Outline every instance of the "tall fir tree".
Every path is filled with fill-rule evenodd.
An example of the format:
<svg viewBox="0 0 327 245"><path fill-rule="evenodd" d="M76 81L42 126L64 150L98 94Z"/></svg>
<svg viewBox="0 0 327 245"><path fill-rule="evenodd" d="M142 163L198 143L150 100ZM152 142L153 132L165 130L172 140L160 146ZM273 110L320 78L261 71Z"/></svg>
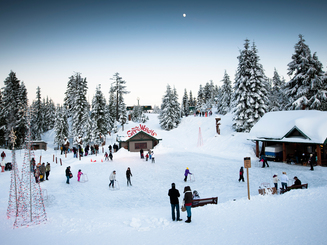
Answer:
<svg viewBox="0 0 327 245"><path fill-rule="evenodd" d="M113 80L112 85L112 89L115 94L116 98L116 106L115 104L116 111L115 116L116 120L121 122L123 124L124 121L127 116L126 109L124 102L124 100L123 95L128 93L130 92L126 90L126 83L119 75L119 73L115 73L112 79Z"/></svg>
<svg viewBox="0 0 327 245"><path fill-rule="evenodd" d="M59 146L63 144L64 143L64 139L69 137L69 128L68 119L67 115L66 108L58 105L56 109L56 111L55 115L56 115L55 119L54 128L55 132L54 143L58 145Z"/></svg>
<svg viewBox="0 0 327 245"><path fill-rule="evenodd" d="M2 112L1 114L3 122L1 123L3 124L2 128L4 131L4 140L6 141L6 146L9 147L11 146L7 142L9 142L9 135L12 129L14 130L17 138L15 147L20 148L24 142L27 128L26 116L27 106L27 92L24 83L20 83L15 74L12 70L7 77L4 82L5 87L3 88L2 99Z"/></svg>
<svg viewBox="0 0 327 245"><path fill-rule="evenodd" d="M87 81L86 78L82 78L80 74L81 73L76 73L75 76L75 81L74 81L76 88L74 101L72 105L71 104L72 111L68 106L68 110L72 116L72 134L74 138L75 142L80 135L82 139L84 134L88 115L89 111L89 105L86 98L87 89L88 89L87 85Z"/></svg>
<svg viewBox="0 0 327 245"><path fill-rule="evenodd" d="M304 109L311 110L326 110L327 98L327 81L325 73L322 69L322 65L315 52L312 57L309 46L305 44L305 40L300 33L298 42L295 46L295 54L292 55L292 61L288 65L288 74L292 79L286 83L285 90L286 95L289 99L289 103L285 107L285 109L290 110Z"/></svg>
<svg viewBox="0 0 327 245"><path fill-rule="evenodd" d="M223 80L222 78L222 80L223 84L220 89L219 94L220 95L218 101L219 101L217 109L217 113L224 115L228 113L231 109L232 96L232 92L233 92L230 78L225 69Z"/></svg>
<svg viewBox="0 0 327 245"><path fill-rule="evenodd" d="M195 107L196 105L196 103L193 97L192 92L190 89L189 96L189 104L190 106Z"/></svg>
<svg viewBox="0 0 327 245"><path fill-rule="evenodd" d="M181 120L180 115L180 107L178 102L178 98L177 94L176 89L171 89L170 85L167 85L166 93L163 98L162 100L161 111L158 118L159 118L159 122L161 127L162 128L169 131L170 130L177 127L180 123Z"/></svg>
<svg viewBox="0 0 327 245"><path fill-rule="evenodd" d="M92 101L91 120L93 123L93 136L92 140L95 144L99 145L101 142L102 144L101 139L103 139L107 133L107 128L108 122L107 124L106 109L106 102L102 92L101 91L101 87L99 84L96 89L96 92L94 96Z"/></svg>
<svg viewBox="0 0 327 245"><path fill-rule="evenodd" d="M77 80L80 79L80 73L75 73L75 75L70 76L67 84L67 88L65 94L64 101L64 105L66 108L67 113L68 117L70 117L72 116L74 107L76 94L77 90Z"/></svg>
<svg viewBox="0 0 327 245"><path fill-rule="evenodd" d="M1 89L0 92L0 147L4 148L6 140L5 141L6 124L6 120L5 120L3 107L2 94Z"/></svg>
<svg viewBox="0 0 327 245"><path fill-rule="evenodd" d="M267 105L268 101L267 94L267 80L262 66L259 62L259 58L254 42L251 50L248 39L245 40L244 48L238 57L239 62L235 78L234 93L233 97L235 102L234 106L233 128L238 132L249 132L254 125L264 114L267 110Z"/></svg>
<svg viewBox="0 0 327 245"><path fill-rule="evenodd" d="M205 110L205 98L203 88L201 84L200 84L197 98L197 102L196 109L202 112L203 111Z"/></svg>
<svg viewBox="0 0 327 245"><path fill-rule="evenodd" d="M185 88L184 93L182 100L181 109L182 115L187 116L188 116L190 112L189 107L190 107L187 91Z"/></svg>
<svg viewBox="0 0 327 245"><path fill-rule="evenodd" d="M38 85L36 92L36 100L32 102L31 109L32 113L31 114L31 136L33 140L41 140L41 135L44 131L43 130L43 126L44 120L43 115L44 115L41 98L41 90L39 86Z"/></svg>
<svg viewBox="0 0 327 245"><path fill-rule="evenodd" d="M285 86L285 79L280 77L279 73L278 72L275 67L274 71L274 75L272 79L272 83L273 85L270 93L268 97L270 102L269 103L269 111L281 111L285 107L288 102L288 98L285 95L283 91L283 90Z"/></svg>
<svg viewBox="0 0 327 245"><path fill-rule="evenodd" d="M112 85L111 86L109 92L109 100L107 108L107 114L108 130L111 131L113 130L115 126L116 112L116 106L115 108L116 103L115 96L115 92Z"/></svg>

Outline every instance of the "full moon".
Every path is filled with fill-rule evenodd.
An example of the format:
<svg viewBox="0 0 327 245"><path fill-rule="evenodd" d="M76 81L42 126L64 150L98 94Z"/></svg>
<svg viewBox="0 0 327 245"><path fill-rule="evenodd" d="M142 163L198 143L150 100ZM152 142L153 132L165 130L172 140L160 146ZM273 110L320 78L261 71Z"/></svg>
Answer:
<svg viewBox="0 0 327 245"><path fill-rule="evenodd" d="M186 17L186 14L184 12L183 17Z"/></svg>

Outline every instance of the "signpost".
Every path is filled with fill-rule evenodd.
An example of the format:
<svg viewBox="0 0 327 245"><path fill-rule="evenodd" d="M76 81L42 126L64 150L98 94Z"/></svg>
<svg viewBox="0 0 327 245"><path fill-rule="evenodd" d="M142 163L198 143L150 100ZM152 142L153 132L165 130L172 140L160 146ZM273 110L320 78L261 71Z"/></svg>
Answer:
<svg viewBox="0 0 327 245"><path fill-rule="evenodd" d="M247 170L247 182L248 196L249 201L250 199L250 195L249 180L249 168L251 168L251 161L250 157L244 157L244 168L248 169Z"/></svg>

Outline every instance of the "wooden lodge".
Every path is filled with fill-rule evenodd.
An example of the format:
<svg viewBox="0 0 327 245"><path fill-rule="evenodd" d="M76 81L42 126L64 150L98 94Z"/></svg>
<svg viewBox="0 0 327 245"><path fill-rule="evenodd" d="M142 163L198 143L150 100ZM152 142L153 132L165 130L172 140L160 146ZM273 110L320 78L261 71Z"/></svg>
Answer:
<svg viewBox="0 0 327 245"><path fill-rule="evenodd" d="M316 159L317 165L321 165L327 166L327 112L323 111L309 110L297 110L295 111L291 111L269 112L264 115L251 130L249 140L256 141L256 156L258 157L262 155L274 157L274 153L277 161L278 153L280 153L280 160L284 162L301 164L306 165L311 153ZM271 152L268 154L268 147Z"/></svg>
<svg viewBox="0 0 327 245"><path fill-rule="evenodd" d="M161 139L158 139L155 137L156 135L153 130L149 130L146 126L142 125L135 127L127 132L127 133L129 137L124 137L120 136L118 140L119 146L119 148L123 147L129 151L134 152L139 152L142 148L145 152L145 150L152 149L158 144Z"/></svg>

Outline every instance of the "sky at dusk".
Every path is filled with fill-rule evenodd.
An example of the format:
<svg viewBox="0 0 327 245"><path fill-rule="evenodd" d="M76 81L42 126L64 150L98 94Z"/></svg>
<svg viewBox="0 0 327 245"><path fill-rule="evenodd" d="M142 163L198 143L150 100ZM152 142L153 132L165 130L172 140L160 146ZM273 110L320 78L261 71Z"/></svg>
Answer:
<svg viewBox="0 0 327 245"><path fill-rule="evenodd" d="M141 105L160 105L168 83L176 88L181 102L185 88L196 96L200 85L213 80L214 84L221 85L225 69L233 82L238 63L237 58L246 38L256 44L259 56L267 77L272 77L274 68L288 81L287 69L299 34L303 35L312 52L316 52L326 72L327 60L326 1L316 0L308 1L296 0L276 1L258 0L246 1L242 0L220 1L216 0L154 1L126 1L122 0L92 1L60 1L32 1L0 0L0 72L1 88L11 70L15 72L18 79L25 82L30 100L35 100L37 85L41 88L41 98L49 97L56 103L62 104L69 77L77 72L88 79L88 99L91 103L97 85L101 83L101 90L108 101L111 77L117 72L126 82L127 90L131 92L124 97L126 105L135 105L139 97Z"/></svg>

